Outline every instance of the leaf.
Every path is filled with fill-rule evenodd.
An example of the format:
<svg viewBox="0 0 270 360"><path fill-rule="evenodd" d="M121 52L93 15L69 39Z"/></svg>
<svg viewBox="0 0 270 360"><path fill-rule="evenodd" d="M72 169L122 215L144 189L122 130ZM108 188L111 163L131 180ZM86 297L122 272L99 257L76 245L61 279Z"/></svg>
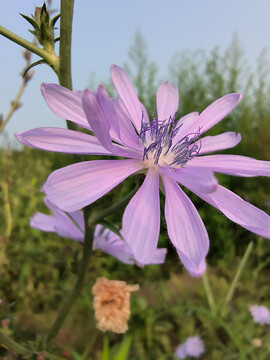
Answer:
<svg viewBox="0 0 270 360"><path fill-rule="evenodd" d="M41 64L46 64L46 61L42 59L43 60L39 60L33 63L27 67L24 71L22 75L24 77L29 70L35 66Z"/></svg>
<svg viewBox="0 0 270 360"><path fill-rule="evenodd" d="M58 14L51 20L50 25L53 30L55 25L55 24L60 17L61 14L60 13Z"/></svg>
<svg viewBox="0 0 270 360"><path fill-rule="evenodd" d="M125 336L123 340L119 350L115 356L114 355L113 360L126 360L129 353L129 351L132 339L130 336Z"/></svg>
<svg viewBox="0 0 270 360"><path fill-rule="evenodd" d="M118 228L114 224L107 220L101 220L103 221L99 221L99 225L100 224L106 228L112 231L113 232L123 240L122 234L120 232Z"/></svg>
<svg viewBox="0 0 270 360"><path fill-rule="evenodd" d="M103 348L101 360L109 360L109 341L107 337L108 336L104 336L103 344Z"/></svg>
<svg viewBox="0 0 270 360"><path fill-rule="evenodd" d="M36 23L32 18L25 15L21 13L19 14L25 19L33 26L36 31L40 30L39 29L38 25Z"/></svg>
<svg viewBox="0 0 270 360"><path fill-rule="evenodd" d="M80 355L75 351L72 351L71 354L74 360L81 360L82 359Z"/></svg>

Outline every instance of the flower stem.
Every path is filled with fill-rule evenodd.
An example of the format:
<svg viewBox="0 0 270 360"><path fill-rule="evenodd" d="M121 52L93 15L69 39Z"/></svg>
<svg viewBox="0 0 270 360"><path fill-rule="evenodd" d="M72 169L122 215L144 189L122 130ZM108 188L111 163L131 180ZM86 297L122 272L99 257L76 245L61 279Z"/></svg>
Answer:
<svg viewBox="0 0 270 360"><path fill-rule="evenodd" d="M61 0L61 7L60 30L60 41L59 54L60 60L59 79L60 85L64 86L70 90L72 90L71 64L71 44L72 26L73 12L74 0Z"/></svg>
<svg viewBox="0 0 270 360"><path fill-rule="evenodd" d="M89 359L89 354L92 349L93 346L98 336L98 333L97 332L93 332L95 333L91 334L91 338L88 341L87 347L85 349L82 355L81 356L81 360L85 360Z"/></svg>
<svg viewBox="0 0 270 360"><path fill-rule="evenodd" d="M205 271L202 276L202 280L204 288L206 293L208 304L213 315L216 313L216 308L213 293L210 284L209 279L207 273L207 271Z"/></svg>
<svg viewBox="0 0 270 360"><path fill-rule="evenodd" d="M58 77L60 85L65 87L70 90L72 90L71 60L71 48L72 26L73 14L74 0L61 0L61 5L60 36L60 41L59 52L60 64L59 75ZM77 125L69 121L66 121L68 129L73 130L77 130ZM77 159L77 156L74 157Z"/></svg>
<svg viewBox="0 0 270 360"><path fill-rule="evenodd" d="M84 238L83 253L77 280L73 289L70 293L59 312L55 321L48 333L47 338L47 342L51 342L55 338L63 323L69 311L75 302L81 291L91 255L94 231L94 225L89 223L89 207L84 209L85 234ZM61 12L60 35L60 67L58 76L60 85L72 90L71 63L71 44L72 22L74 0L61 0ZM67 121L67 127L70 129L74 129L74 125Z"/></svg>
<svg viewBox="0 0 270 360"><path fill-rule="evenodd" d="M81 262L77 280L73 289L67 298L58 314L57 318L55 322L49 331L47 338L47 342L51 341L55 338L67 315L70 309L79 295L81 291L88 266L92 250L93 237L94 233L94 225L90 224L88 220L89 216L89 208L84 208L84 220L86 225L85 230L82 261Z"/></svg>
<svg viewBox="0 0 270 360"><path fill-rule="evenodd" d="M58 70L59 65L58 58L54 53L51 53L45 50L40 48L32 43L28 41L14 33L0 25L0 35L2 35L33 53L34 53L42 58L53 68L57 75L59 68Z"/></svg>
<svg viewBox="0 0 270 360"><path fill-rule="evenodd" d="M221 318L223 318L226 314L228 305L232 298L239 281L239 279L245 266L253 248L253 242L251 241L248 245L243 257L240 263L234 278L232 282L228 292L221 309L220 314Z"/></svg>
<svg viewBox="0 0 270 360"><path fill-rule="evenodd" d="M26 87L27 82L24 79L17 94L15 99L11 102L11 106L7 114L4 118L2 122L0 124L0 134L4 129L4 128L13 114L18 108L20 99Z"/></svg>
<svg viewBox="0 0 270 360"><path fill-rule="evenodd" d="M10 236L12 229L12 215L10 203L9 190L8 181L3 181L0 185L1 189L2 189L4 204L4 210L6 218L6 229L4 233L4 235L8 240Z"/></svg>
<svg viewBox="0 0 270 360"><path fill-rule="evenodd" d="M18 354L24 355L28 355L33 353L32 351L19 344L9 337L1 332L0 333L0 344L4 346Z"/></svg>
<svg viewBox="0 0 270 360"><path fill-rule="evenodd" d="M30 355L39 354L45 356L50 359L53 360L64 360L64 358L58 356L47 352L48 351L43 351L36 353L35 351L28 349L25 347L19 344L12 339L8 336L1 332L0 333L0 344L17 354L24 355Z"/></svg>

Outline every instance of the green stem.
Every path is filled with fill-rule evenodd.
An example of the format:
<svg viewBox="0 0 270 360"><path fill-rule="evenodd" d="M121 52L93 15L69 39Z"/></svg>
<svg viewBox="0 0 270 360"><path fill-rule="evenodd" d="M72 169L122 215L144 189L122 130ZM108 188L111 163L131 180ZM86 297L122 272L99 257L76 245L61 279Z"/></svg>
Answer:
<svg viewBox="0 0 270 360"><path fill-rule="evenodd" d="M81 357L81 360L85 360L89 359L89 354L92 349L93 346L98 336L98 334L99 333L95 332L88 341L87 347L85 349Z"/></svg>
<svg viewBox="0 0 270 360"><path fill-rule="evenodd" d="M69 311L75 302L81 291L91 255L94 230L94 225L89 224L89 208L85 208L84 211L85 231L83 253L79 271L76 283L73 289L70 293L59 312L55 321L48 333L47 342L51 342L55 338L63 323ZM72 90L71 63L71 44L72 22L74 0L61 0L61 11L60 34L60 66L58 78L61 85L71 90ZM74 125L67 121L67 127L70 129L75 129Z"/></svg>
<svg viewBox="0 0 270 360"><path fill-rule="evenodd" d="M59 54L60 62L59 77L58 75L60 85L64 86L70 90L72 90L71 60L71 48L72 28L73 10L74 4L74 0L61 0L61 4L60 33L60 39ZM77 130L77 125L69 121L66 121L68 129L73 130ZM79 161L78 157L75 155L75 159Z"/></svg>
<svg viewBox="0 0 270 360"><path fill-rule="evenodd" d="M23 80L19 90L15 98L11 103L11 106L7 114L3 120L0 124L0 134L4 129L4 128L13 114L18 108L20 99L26 87L27 82L24 80Z"/></svg>
<svg viewBox="0 0 270 360"><path fill-rule="evenodd" d="M9 337L1 332L0 333L0 344L4 346L18 354L24 355L28 355L33 353L32 351L19 344Z"/></svg>
<svg viewBox="0 0 270 360"><path fill-rule="evenodd" d="M8 185L8 181L2 181L4 182L0 184L1 189L2 189L4 204L4 210L6 218L6 230L4 233L5 236L8 240L10 236L12 229L12 213L10 204L9 189Z"/></svg>
<svg viewBox="0 0 270 360"><path fill-rule="evenodd" d="M86 273L89 263L92 250L92 246L94 233L94 225L89 224L88 220L89 216L89 208L85 208L84 213L84 218L86 226L85 229L85 234L83 248L83 254L81 263L76 284L64 303L59 313L55 322L49 331L47 338L47 342L51 341L55 338L67 315L72 306L79 295L81 291Z"/></svg>
<svg viewBox="0 0 270 360"><path fill-rule="evenodd" d="M234 278L232 282L226 297L223 304L220 312L220 316L223 318L226 314L228 305L232 298L239 281L239 279L241 275L249 257L253 248L253 242L250 242L248 246L240 263Z"/></svg>
<svg viewBox="0 0 270 360"><path fill-rule="evenodd" d="M72 26L73 12L74 0L61 0L61 7L60 30L60 43L59 54L60 60L59 79L60 85L72 90L71 64L71 44Z"/></svg>
<svg viewBox="0 0 270 360"><path fill-rule="evenodd" d="M205 271L202 276L202 280L204 288L206 293L208 304L211 310L212 314L215 314L216 312L216 308L213 293L210 284L209 279L207 273L207 271Z"/></svg>
<svg viewBox="0 0 270 360"><path fill-rule="evenodd" d="M1 332L0 333L0 344L5 347L14 352L17 354L24 355L32 355L37 354L35 355L41 354L52 360L64 360L64 358L58 356L47 352L48 351L43 351L36 353L32 350L28 349L23 346L19 344L9 337Z"/></svg>
<svg viewBox="0 0 270 360"><path fill-rule="evenodd" d="M28 41L14 33L0 25L0 35L2 35L21 46L44 59L47 63L51 65L55 72L58 73L59 68L58 70L59 65L58 58L54 53L51 53L45 50L40 48L32 43Z"/></svg>
<svg viewBox="0 0 270 360"><path fill-rule="evenodd" d="M105 334L103 338L103 349L101 357L101 360L109 360L109 350L110 352L109 345L109 340L106 334Z"/></svg>

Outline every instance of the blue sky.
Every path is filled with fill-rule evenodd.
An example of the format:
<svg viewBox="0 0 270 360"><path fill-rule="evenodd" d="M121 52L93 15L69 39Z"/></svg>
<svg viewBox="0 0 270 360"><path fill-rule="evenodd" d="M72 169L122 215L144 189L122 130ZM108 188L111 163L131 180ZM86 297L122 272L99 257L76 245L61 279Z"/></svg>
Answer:
<svg viewBox="0 0 270 360"><path fill-rule="evenodd" d="M134 1L120 0L109 1L75 0L72 54L73 84L75 89L84 89L89 84L91 73L95 73L98 83L108 79L110 64L115 63L121 66L127 59L127 52L132 42L136 29L140 30L148 46L149 59L157 63L159 68L159 77L165 81L167 77L167 67L174 54L184 49L204 49L209 52L217 45L224 49L228 46L232 38L233 34L237 34L248 61L254 65L262 49L269 46L270 38L270 0L225 0L138 0ZM35 68L35 76L28 86L22 98L23 107L17 111L6 128L6 132L12 140L14 133L35 127L48 126L65 127L64 121L54 116L46 106L40 92L40 83L45 82L57 82L56 77L50 69L44 65ZM1 80L0 89L0 113L7 114L10 102L15 95L21 81L19 75L24 65L22 50L19 46L0 36L1 59L0 76ZM0 5L0 24L6 27L31 41L32 37L28 31L29 25L18 13L29 15L34 12L34 8L41 5L43 1L35 0L9 0ZM52 8L59 8L59 2L54 0Z"/></svg>

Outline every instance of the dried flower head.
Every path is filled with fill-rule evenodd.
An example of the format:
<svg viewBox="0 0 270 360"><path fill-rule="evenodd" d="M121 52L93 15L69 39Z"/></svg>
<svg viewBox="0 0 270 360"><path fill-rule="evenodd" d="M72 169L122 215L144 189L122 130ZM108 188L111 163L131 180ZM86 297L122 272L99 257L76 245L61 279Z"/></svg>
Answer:
<svg viewBox="0 0 270 360"><path fill-rule="evenodd" d="M127 324L130 314L130 292L139 290L139 285L127 285L125 281L113 280L109 280L105 278L98 278L92 289L92 293L94 297L93 305L95 312L95 317L97 322L96 327L102 331L112 331L116 333L125 333L128 328Z"/></svg>

